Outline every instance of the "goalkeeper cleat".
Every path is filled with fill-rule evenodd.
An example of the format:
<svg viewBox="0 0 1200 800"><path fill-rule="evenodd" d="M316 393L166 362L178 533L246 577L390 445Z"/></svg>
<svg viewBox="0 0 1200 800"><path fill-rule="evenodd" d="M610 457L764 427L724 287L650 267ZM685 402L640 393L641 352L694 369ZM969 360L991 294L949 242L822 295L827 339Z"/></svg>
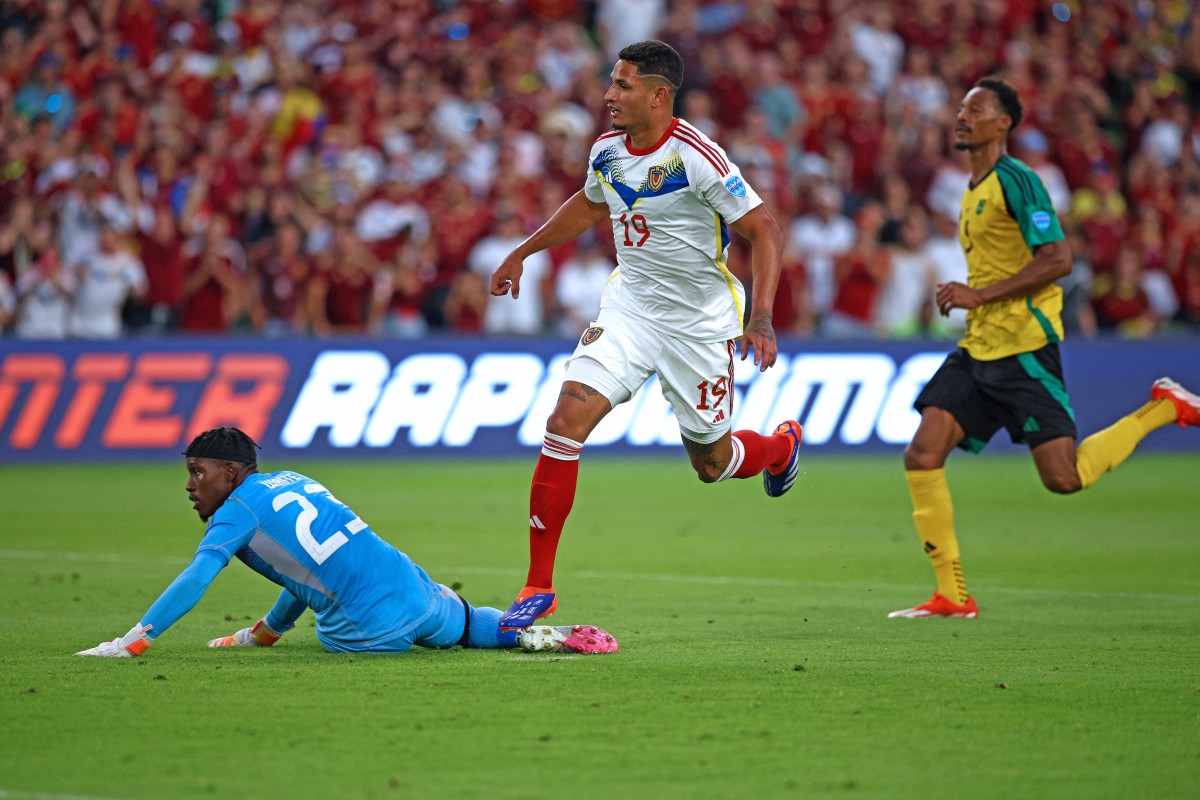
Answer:
<svg viewBox="0 0 1200 800"><path fill-rule="evenodd" d="M103 642L95 647L75 653L76 656L131 658L143 655L152 643L149 633L153 626L143 626L139 623L132 628L126 635L108 642Z"/></svg>
<svg viewBox="0 0 1200 800"><path fill-rule="evenodd" d="M888 614L888 618L914 618L937 617L975 619L978 615L978 609L974 599L969 596L964 604L957 604L935 591L930 600L915 607L894 611Z"/></svg>
<svg viewBox="0 0 1200 800"><path fill-rule="evenodd" d="M526 586L518 595L515 600L501 617L499 623L501 630L509 630L529 627L539 618L553 614L558 606L554 587L542 588L530 586Z"/></svg>
<svg viewBox="0 0 1200 800"><path fill-rule="evenodd" d="M602 654L617 653L619 646L617 640L610 634L594 626L575 625L577 626L534 626L523 629L518 634L518 644L522 649L532 652L547 651L586 654Z"/></svg>
<svg viewBox="0 0 1200 800"><path fill-rule="evenodd" d="M773 435L781 435L791 437L793 444L791 455L784 468L777 473L772 473L769 468L763 471L764 490L768 496L775 497L781 496L789 490L797 478L798 472L798 455L802 437L802 427L797 421L789 420L782 423L774 430Z"/></svg>
<svg viewBox="0 0 1200 800"><path fill-rule="evenodd" d="M1176 421L1181 427L1194 426L1200 426L1200 396L1186 390L1177 382L1168 377L1163 377L1154 382L1151 393L1151 400L1168 399L1175 405L1177 415Z"/></svg>
<svg viewBox="0 0 1200 800"><path fill-rule="evenodd" d="M116 639L108 642L102 642L98 646L74 653L77 656L85 656L127 658L135 657L135 653L120 644L120 640Z"/></svg>

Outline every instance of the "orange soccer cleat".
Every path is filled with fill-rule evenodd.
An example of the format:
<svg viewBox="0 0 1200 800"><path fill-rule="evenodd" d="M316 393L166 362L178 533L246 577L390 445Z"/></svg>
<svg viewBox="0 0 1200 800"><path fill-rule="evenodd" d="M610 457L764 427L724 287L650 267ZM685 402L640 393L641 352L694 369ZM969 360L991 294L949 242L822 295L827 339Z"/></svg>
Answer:
<svg viewBox="0 0 1200 800"><path fill-rule="evenodd" d="M1163 377L1154 382L1151 393L1152 400L1167 399L1174 404L1177 414L1177 422L1181 427L1194 426L1200 426L1200 397L1182 387L1179 383L1168 377Z"/></svg>
<svg viewBox="0 0 1200 800"><path fill-rule="evenodd" d="M964 604L957 604L935 591L930 600L912 608L893 611L888 614L888 618L912 618L937 617L975 619L978 615L978 608L973 598L969 597Z"/></svg>

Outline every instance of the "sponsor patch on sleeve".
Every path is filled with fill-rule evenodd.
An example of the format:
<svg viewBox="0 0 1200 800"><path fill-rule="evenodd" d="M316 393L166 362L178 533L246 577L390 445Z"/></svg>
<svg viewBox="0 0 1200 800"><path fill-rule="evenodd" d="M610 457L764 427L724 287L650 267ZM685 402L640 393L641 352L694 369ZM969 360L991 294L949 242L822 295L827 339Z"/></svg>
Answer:
<svg viewBox="0 0 1200 800"><path fill-rule="evenodd" d="M1050 228L1052 216L1046 211L1034 211L1031 215L1031 221L1035 228L1040 232L1045 232Z"/></svg>
<svg viewBox="0 0 1200 800"><path fill-rule="evenodd" d="M745 184L739 176L734 175L729 177L724 184L726 189L733 195L737 197L745 197L747 194L747 189Z"/></svg>

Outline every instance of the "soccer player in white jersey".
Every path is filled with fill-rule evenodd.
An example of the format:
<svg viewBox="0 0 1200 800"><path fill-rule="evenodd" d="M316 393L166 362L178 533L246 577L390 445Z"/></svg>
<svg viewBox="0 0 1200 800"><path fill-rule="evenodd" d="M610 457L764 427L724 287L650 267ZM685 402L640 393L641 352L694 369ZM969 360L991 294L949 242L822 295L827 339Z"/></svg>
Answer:
<svg viewBox="0 0 1200 800"><path fill-rule="evenodd" d="M532 626L518 630L501 631L499 609L473 606L448 587L433 581L418 564L374 533L369 525L316 481L295 472L258 473L255 442L241 430L227 427L204 431L184 451L188 473L187 492L199 517L209 525L192 561L127 634L75 655L126 658L142 655L159 636L196 605L219 572L234 558L283 588L275 604L256 625L208 642L210 647L273 646L307 608L315 611L317 639L326 650L337 652L404 652L415 646L442 648L453 646L614 654L618 648L615 638L593 626Z"/></svg>
<svg viewBox="0 0 1200 800"><path fill-rule="evenodd" d="M503 627L523 627L557 609L552 572L557 545L575 496L579 455L590 432L617 405L627 401L655 374L676 415L686 451L700 480L706 483L762 475L768 496L782 496L796 479L801 430L797 421L784 421L768 436L745 430L732 432L735 339L741 338L741 359L753 349L755 365L766 371L778 357L771 314L780 271L782 235L775 220L720 147L672 112L675 95L682 82L683 60L673 48L657 40L625 46L614 67L605 100L614 128L598 138L591 149L585 186L558 209L551 219L508 255L492 276L491 294L519 298L524 258L577 237L607 216L613 225L618 264L603 293L599 317L584 332L568 366L559 399L547 423L544 446L533 476L530 500L530 565L526 584L500 622ZM726 265L730 226L752 245L752 294L747 322L745 290Z"/></svg>

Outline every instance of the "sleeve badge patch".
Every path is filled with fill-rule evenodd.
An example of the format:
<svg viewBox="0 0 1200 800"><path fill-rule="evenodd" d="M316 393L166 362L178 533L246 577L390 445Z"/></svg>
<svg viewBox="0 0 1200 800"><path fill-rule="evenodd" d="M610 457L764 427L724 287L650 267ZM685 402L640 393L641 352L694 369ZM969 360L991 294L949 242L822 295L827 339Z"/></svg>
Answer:
<svg viewBox="0 0 1200 800"><path fill-rule="evenodd" d="M585 330L580 341L583 346L589 345L599 339L604 331L604 328L599 326L591 326Z"/></svg>

